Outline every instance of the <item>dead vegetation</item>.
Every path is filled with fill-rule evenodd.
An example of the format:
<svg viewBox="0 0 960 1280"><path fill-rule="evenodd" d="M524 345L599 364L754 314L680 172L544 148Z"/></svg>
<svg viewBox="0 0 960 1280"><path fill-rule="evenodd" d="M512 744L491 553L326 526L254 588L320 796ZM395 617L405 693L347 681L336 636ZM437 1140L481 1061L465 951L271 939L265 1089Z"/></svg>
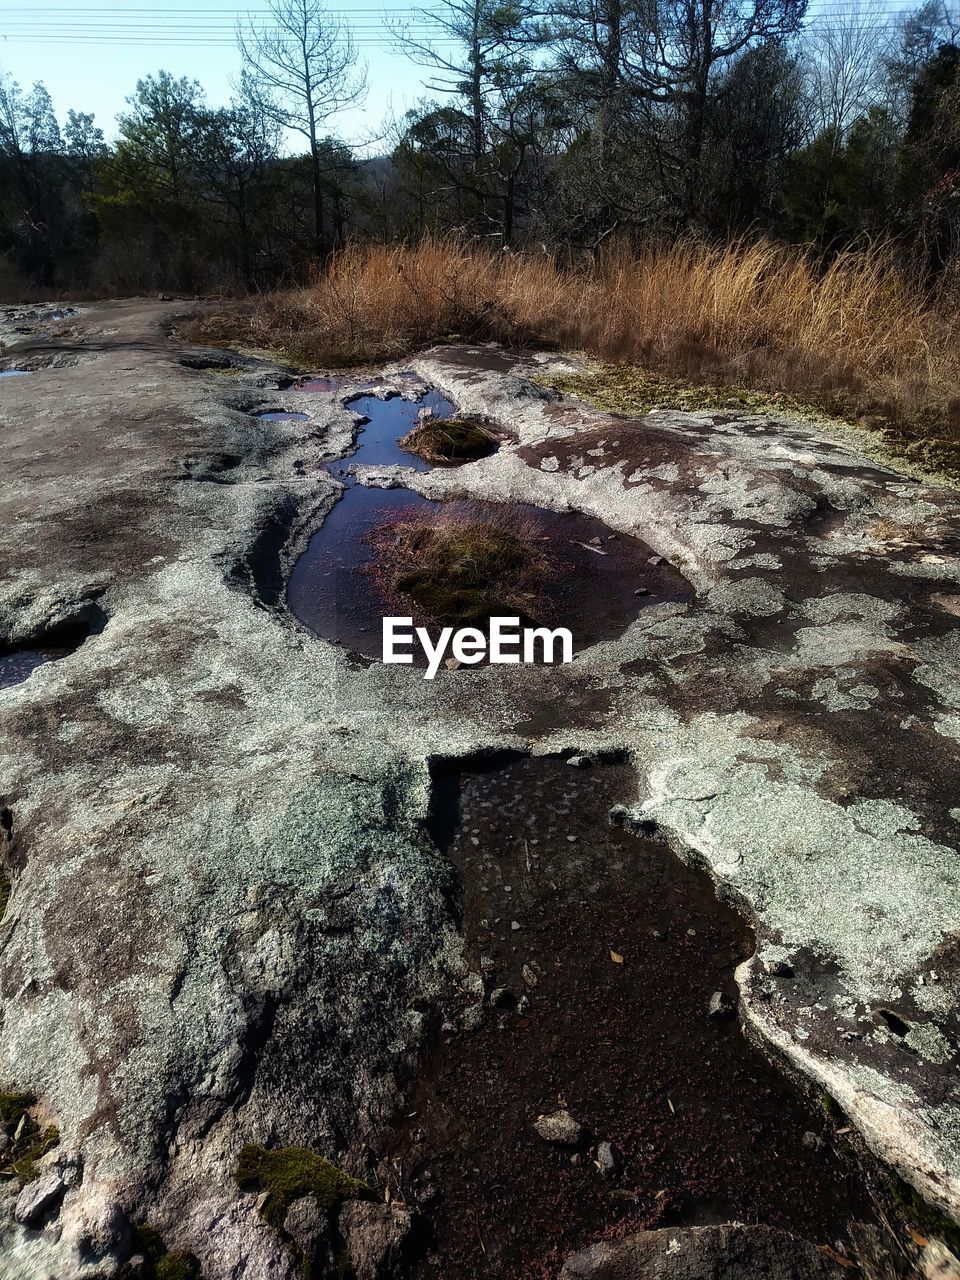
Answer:
<svg viewBox="0 0 960 1280"><path fill-rule="evenodd" d="M194 322L188 336L205 341L281 352L300 365L340 366L385 360L438 341L463 339L560 346L584 351L604 361L642 367L675 384L776 394L850 418L859 418L893 436L898 447L927 465L955 467L960 439L960 310L945 298L933 298L897 266L892 249L881 246L843 253L824 267L811 252L760 240L740 240L718 247L687 239L638 251L614 246L598 258L572 266L547 253L515 255L481 249L454 239L426 239L415 246L352 246L335 256L309 287L272 294Z"/></svg>
<svg viewBox="0 0 960 1280"><path fill-rule="evenodd" d="M496 451L498 444L497 436L482 423L469 419L450 419L426 418L399 441L400 447L430 462L462 462L487 456Z"/></svg>
<svg viewBox="0 0 960 1280"><path fill-rule="evenodd" d="M535 615L550 567L537 521L524 514L474 503L442 503L433 510L415 509L377 527L368 537L377 554L371 569L389 597L411 603L423 621L456 626L484 626L491 616L516 616L529 620Z"/></svg>

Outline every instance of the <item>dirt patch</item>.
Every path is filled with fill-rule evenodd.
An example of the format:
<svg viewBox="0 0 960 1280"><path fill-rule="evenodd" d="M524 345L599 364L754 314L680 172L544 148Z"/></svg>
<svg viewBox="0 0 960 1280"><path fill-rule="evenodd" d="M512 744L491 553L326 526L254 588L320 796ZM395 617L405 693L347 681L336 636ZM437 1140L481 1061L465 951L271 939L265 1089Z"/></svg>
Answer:
<svg viewBox="0 0 960 1280"><path fill-rule="evenodd" d="M460 876L460 909L473 976L464 981L465 1013L444 1034L407 1104L381 1173L395 1193L423 1211L433 1228L433 1253L417 1274L450 1277L555 1277L566 1254L602 1234L616 1236L644 1226L739 1221L784 1227L819 1244L846 1249L846 1222L871 1213L853 1158L835 1153L825 1112L807 1102L743 1037L735 1016L709 1016L711 1001L729 1015L735 965L752 952L752 935L732 910L719 904L707 879L684 866L658 841L626 833L608 823L609 808L632 798L632 769L615 763L579 769L557 758L523 758L504 764L440 776L435 831ZM587 1132L577 1146L553 1146L534 1131L537 1116L566 1108ZM605 1173L597 1166L608 1158L603 1143L611 1143L614 1168Z"/></svg>

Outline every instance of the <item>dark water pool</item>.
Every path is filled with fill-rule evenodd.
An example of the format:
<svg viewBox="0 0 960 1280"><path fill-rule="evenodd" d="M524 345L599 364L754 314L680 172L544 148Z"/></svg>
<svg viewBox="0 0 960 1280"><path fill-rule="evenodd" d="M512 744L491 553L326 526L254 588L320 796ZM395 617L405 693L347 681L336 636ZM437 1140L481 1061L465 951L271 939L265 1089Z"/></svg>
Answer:
<svg viewBox="0 0 960 1280"><path fill-rule="evenodd" d="M643 540L614 532L601 522L576 513L557 513L529 505L512 504L505 510L534 520L549 560L555 566L543 593L541 623L570 628L576 651L621 634L649 604L693 598L692 587L674 567L660 560ZM379 659L382 650L382 617L410 612L404 597L390 599L372 571L375 555L368 536L374 528L407 513L438 505L408 489L370 489L356 482L344 464L331 469L348 486L295 565L287 583L287 604L293 614L314 633L365 657ZM441 419L452 415L456 407L437 391L429 391L418 399L356 395L346 405L366 418L349 464L401 464L423 472L431 465L399 448L398 441L415 425L423 408ZM497 504L483 504L476 518L495 513ZM440 628L428 628L435 637Z"/></svg>
<svg viewBox="0 0 960 1280"><path fill-rule="evenodd" d="M774 1225L826 1246L845 1239L848 1219L873 1220L873 1207L855 1165L834 1154L830 1118L807 1102L741 1033L738 1019L706 1016L714 991L736 1000L735 965L753 951L753 936L732 909L719 903L709 877L685 865L662 843L610 825L609 809L636 799L633 768L616 762L581 770L556 757L527 757L508 762L434 770L435 840L455 868L466 953L488 994L472 1030L439 1036L420 1076L408 1091L381 1169L383 1184L428 1220L437 1261L415 1268L413 1274L472 1280L555 1278L566 1251L640 1227L731 1221ZM541 1140L532 1126L538 1114L556 1111L561 1102L590 1133L576 1157ZM604 1178L592 1159L600 1141L613 1143L619 1166ZM463 1006L480 997L464 985Z"/></svg>
<svg viewBox="0 0 960 1280"><path fill-rule="evenodd" d="M651 548L639 539L615 534L603 523L576 513L557 513L529 505L511 505L510 511L533 518L559 571L546 584L544 622L571 629L575 651L621 634L649 604L692 598L693 590L670 564L651 565ZM376 554L366 538L372 529L393 518L439 505L407 489L378 490L354 485L333 509L296 564L288 582L287 603L296 617L318 635L371 658L381 657L382 617L407 610L402 599L389 600L370 571ZM594 549L590 543L599 537L602 546ZM434 636L440 628L427 628Z"/></svg>
<svg viewBox="0 0 960 1280"><path fill-rule="evenodd" d="M290 389L297 392L314 393L330 392L336 390L339 384L337 379L323 377L307 379L294 383Z"/></svg>
<svg viewBox="0 0 960 1280"><path fill-rule="evenodd" d="M0 655L0 688L9 687L24 682L39 666L67 655L68 649L24 649Z"/></svg>

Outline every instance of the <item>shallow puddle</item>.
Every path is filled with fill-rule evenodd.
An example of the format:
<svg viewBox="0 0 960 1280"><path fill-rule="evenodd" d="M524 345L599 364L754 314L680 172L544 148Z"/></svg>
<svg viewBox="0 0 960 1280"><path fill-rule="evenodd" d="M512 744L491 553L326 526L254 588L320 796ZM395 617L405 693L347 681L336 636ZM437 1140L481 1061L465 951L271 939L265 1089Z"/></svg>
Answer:
<svg viewBox="0 0 960 1280"><path fill-rule="evenodd" d="M297 392L316 393L335 391L339 385L338 379L319 377L304 380L293 383L290 389Z"/></svg>
<svg viewBox="0 0 960 1280"><path fill-rule="evenodd" d="M454 405L437 391L429 391L419 399L411 400L398 396L382 399L372 395L362 395L346 401L346 407L366 420L358 438L357 447L350 462L374 465L399 464L418 471L429 470L431 465L413 453L401 449L398 442L416 426L422 410L428 410L435 417L441 419L451 417L454 412Z"/></svg>
<svg viewBox="0 0 960 1280"><path fill-rule="evenodd" d="M358 483L348 469L356 464L386 465L398 464L424 472L431 464L401 449L397 442L415 426L424 408L441 420L454 414L455 406L435 390L417 399L360 395L349 400L346 406L366 418L352 455L329 468L347 487L296 563L288 580L287 605L298 619L318 635L370 659L381 656L382 617L410 612L404 597L390 600L372 573L376 555L369 541L370 532L391 519L440 506L408 489L370 489ZM622 633L647 605L692 598L693 590L681 574L638 538L613 533L605 524L576 513L556 513L530 505L512 504L505 510L534 519L548 556L557 566L543 589L543 615L537 622L570 628L576 651Z"/></svg>
<svg viewBox="0 0 960 1280"><path fill-rule="evenodd" d="M277 422L290 421L305 421L309 419L309 415L301 412L282 410L266 410L255 412L253 416L262 421L273 421Z"/></svg>
<svg viewBox="0 0 960 1280"><path fill-rule="evenodd" d="M509 510L534 519L559 568L547 582L543 594L544 616L536 621L569 628L577 651L621 633L651 604L692 598L692 588L670 564L651 565L651 549L639 539L612 533L606 525L576 513L556 513L532 506L515 504ZM371 571L376 554L367 539L371 530L393 518L439 505L407 489L380 490L354 485L332 510L295 565L288 582L287 603L294 615L318 635L368 657L380 658L382 617L411 611L404 597L389 599ZM603 544L598 549L590 545L596 539ZM434 638L440 628L428 627Z"/></svg>
<svg viewBox="0 0 960 1280"><path fill-rule="evenodd" d="M64 657L71 650L63 648L54 649L45 648L43 649L23 649L4 654L0 652L0 688L10 687L23 682L40 666L48 662Z"/></svg>
<svg viewBox="0 0 960 1280"><path fill-rule="evenodd" d="M424 1214L431 1226L433 1258L416 1274L446 1277L555 1277L566 1254L601 1235L645 1227L735 1220L784 1227L821 1245L843 1243L846 1221L872 1216L854 1163L831 1150L827 1117L794 1089L742 1035L737 1019L707 1016L715 991L735 999L734 966L752 951L752 936L735 913L718 902L708 878L689 869L661 844L612 827L607 811L634 796L633 770L618 763L580 770L552 756L438 775L434 834L459 874L461 922L473 977L464 983L463 1021L443 1032L418 1081L409 1091L380 1172L393 1194ZM533 1130L536 1118L564 1106L589 1132L577 1149L550 1145ZM599 1143L612 1143L616 1170L604 1174L594 1161Z"/></svg>
<svg viewBox="0 0 960 1280"><path fill-rule="evenodd" d="M0 370L0 378L7 378L12 377L27 376L33 372L32 370L11 369L13 370Z"/></svg>

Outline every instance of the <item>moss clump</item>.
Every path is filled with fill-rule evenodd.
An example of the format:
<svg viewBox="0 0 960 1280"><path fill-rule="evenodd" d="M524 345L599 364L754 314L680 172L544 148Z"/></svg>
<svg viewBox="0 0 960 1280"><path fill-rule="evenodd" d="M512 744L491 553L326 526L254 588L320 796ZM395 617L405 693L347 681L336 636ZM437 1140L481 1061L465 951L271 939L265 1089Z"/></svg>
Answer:
<svg viewBox="0 0 960 1280"><path fill-rule="evenodd" d="M42 1130L28 1110L37 1102L33 1095L25 1093L3 1092L0 1096L0 1122L8 1139L8 1145L0 1160L0 1176L14 1177L23 1185L39 1177L39 1160L59 1144L59 1130L53 1125Z"/></svg>
<svg viewBox="0 0 960 1280"><path fill-rule="evenodd" d="M435 512L419 513L385 524L370 537L380 556L372 571L385 579L388 593L408 596L423 616L435 624L482 626L491 616L508 615L527 620L544 586L548 568L535 521L514 515L496 521L485 517L483 509L440 508Z"/></svg>
<svg viewBox="0 0 960 1280"><path fill-rule="evenodd" d="M236 1176L239 1187L255 1184L268 1194L260 1212L265 1222L282 1232L287 1210L294 1201L307 1196L313 1196L323 1211L330 1214L343 1200L369 1194L366 1184L352 1177L324 1158L305 1148L293 1147L270 1150L258 1145L247 1145L241 1151Z"/></svg>
<svg viewBox="0 0 960 1280"><path fill-rule="evenodd" d="M199 1280L200 1270L198 1260L190 1253L168 1251L159 1231L148 1223L140 1223L132 1227L133 1252L143 1256L147 1263L145 1274L148 1280ZM118 1280L128 1280L132 1270L125 1263L118 1275ZM141 1276L143 1272L138 1271L136 1275Z"/></svg>
<svg viewBox="0 0 960 1280"><path fill-rule="evenodd" d="M471 460L487 456L496 451L497 441L494 435L479 423L467 419L435 420L430 419L420 424L399 441L400 447L429 461L450 462Z"/></svg>
<svg viewBox="0 0 960 1280"><path fill-rule="evenodd" d="M960 1227L940 1211L926 1202L916 1189L901 1179L895 1179L892 1184L892 1198L905 1222L925 1236L940 1240L955 1253L960 1253Z"/></svg>
<svg viewBox="0 0 960 1280"><path fill-rule="evenodd" d="M157 1264L155 1270L156 1280L197 1280L200 1274L198 1262L192 1254L180 1252L166 1254Z"/></svg>
<svg viewBox="0 0 960 1280"><path fill-rule="evenodd" d="M604 411L639 415L655 409L675 409L689 411L713 409L762 410L821 415L809 405L785 393L726 386L691 384L639 366L604 364L583 373L552 380L548 384L556 389L588 401Z"/></svg>

